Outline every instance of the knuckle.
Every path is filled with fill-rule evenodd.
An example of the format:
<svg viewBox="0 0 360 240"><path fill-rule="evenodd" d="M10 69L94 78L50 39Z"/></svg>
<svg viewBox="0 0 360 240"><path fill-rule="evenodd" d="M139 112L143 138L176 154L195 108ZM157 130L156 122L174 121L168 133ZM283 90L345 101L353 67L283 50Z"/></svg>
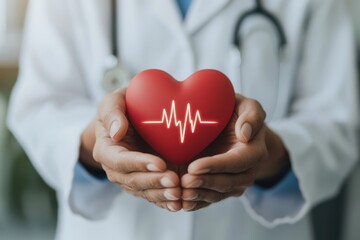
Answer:
<svg viewBox="0 0 360 240"><path fill-rule="evenodd" d="M226 197L227 199L227 195L226 194L222 194L218 193L219 194L215 194L212 199L212 203L216 203L221 201L225 199Z"/></svg>
<svg viewBox="0 0 360 240"><path fill-rule="evenodd" d="M110 93L106 95L101 102L101 106L105 105L110 101L111 101L112 98L114 94L112 93Z"/></svg>
<svg viewBox="0 0 360 240"><path fill-rule="evenodd" d="M92 155L95 161L96 160L98 162L99 162L101 157L100 156L100 150L97 145L98 145L96 142L93 150Z"/></svg>
<svg viewBox="0 0 360 240"><path fill-rule="evenodd" d="M145 199L149 202L153 203L156 202L153 197L152 194L148 193L150 192L145 190L143 192L142 190L142 195L144 199Z"/></svg>
<svg viewBox="0 0 360 240"><path fill-rule="evenodd" d="M216 186L215 183L214 179L211 177L204 177L200 178L200 177L198 178L194 178L193 182L197 182L197 184L198 187L195 188L211 188L215 186ZM199 185L201 186L198 186Z"/></svg>
<svg viewBox="0 0 360 240"><path fill-rule="evenodd" d="M255 183L256 173L255 171L250 171L249 174L249 176L246 180L244 185L247 187L251 186Z"/></svg>
<svg viewBox="0 0 360 240"><path fill-rule="evenodd" d="M250 109L253 109L255 114L257 118L259 118L260 121L263 121L266 117L266 113L263 108L259 101L258 101L254 99L248 99L248 103L250 107Z"/></svg>
<svg viewBox="0 0 360 240"><path fill-rule="evenodd" d="M167 178L172 180L175 185L179 183L179 179L178 175L174 172L170 171L169 173L169 171L165 173L165 177L167 177Z"/></svg>
<svg viewBox="0 0 360 240"><path fill-rule="evenodd" d="M104 145L103 141L96 140L92 153L93 158L98 162L102 162L101 161L103 157L103 151L102 151L104 147Z"/></svg>
<svg viewBox="0 0 360 240"><path fill-rule="evenodd" d="M136 161L132 164L134 164L133 167L134 171L139 172L137 171L142 171L146 170L146 167L145 167L143 162L137 161Z"/></svg>
<svg viewBox="0 0 360 240"><path fill-rule="evenodd" d="M132 164L133 164L130 160L129 157L126 156L126 150L122 148L119 148L116 153L120 158L120 156L122 157L113 162L114 166L114 168L118 171L122 173L130 173L135 171L131 171L131 166L129 165L129 161L131 165Z"/></svg>
<svg viewBox="0 0 360 240"><path fill-rule="evenodd" d="M136 181L134 177L132 176L127 176L125 179L124 183L128 188L132 190L136 190L138 189Z"/></svg>
<svg viewBox="0 0 360 240"><path fill-rule="evenodd" d="M121 105L118 100L117 102L118 97L116 93L111 93L107 95L106 95L101 102L98 109L97 116L98 120L103 123L107 126L112 119L121 112L122 112Z"/></svg>
<svg viewBox="0 0 360 240"><path fill-rule="evenodd" d="M260 102L255 99L248 99L248 103L251 108L255 108L258 109L263 107L261 105Z"/></svg>
<svg viewBox="0 0 360 240"><path fill-rule="evenodd" d="M119 110L116 108L109 111L109 112L104 115L103 119L102 119L105 124L105 125L108 129L110 126L110 125L114 119L114 118L118 118L115 116L119 115Z"/></svg>
<svg viewBox="0 0 360 240"><path fill-rule="evenodd" d="M252 186L255 182L256 176L256 172L252 170L250 170L244 175L242 176L244 177L239 178L238 183L236 187L234 187L233 192L235 192L242 189Z"/></svg>
<svg viewBox="0 0 360 240"><path fill-rule="evenodd" d="M150 178L148 182L148 187L152 189L159 188L157 187L162 187L161 182L161 177L156 177L158 178Z"/></svg>
<svg viewBox="0 0 360 240"><path fill-rule="evenodd" d="M216 189L214 189L220 193L226 193L230 191L230 187L227 185L223 185L225 186L222 186Z"/></svg>
<svg viewBox="0 0 360 240"><path fill-rule="evenodd" d="M105 96L100 103L98 110L98 116L100 120L103 120L106 114L107 114L107 110L109 105L109 103L111 103L113 96L113 94L109 94Z"/></svg>
<svg viewBox="0 0 360 240"><path fill-rule="evenodd" d="M115 169L119 172L124 173L124 174L127 173L131 173L128 170L127 161L122 159L118 159L114 161L112 161L113 167ZM121 152L117 153L119 154L119 155L123 153Z"/></svg>
<svg viewBox="0 0 360 240"><path fill-rule="evenodd" d="M113 166L112 167L116 170L123 173L124 171L125 173L124 168L124 167L121 161L114 161L112 162Z"/></svg>
<svg viewBox="0 0 360 240"><path fill-rule="evenodd" d="M191 189L189 194L187 195L189 196L188 199L192 201L196 201L200 199L203 199L204 197L204 195L202 191L197 191L193 189Z"/></svg>
<svg viewBox="0 0 360 240"><path fill-rule="evenodd" d="M209 193L205 194L205 196L201 199L204 201L210 203L214 203L219 201L219 196L223 193L219 193L213 192L215 193Z"/></svg>
<svg viewBox="0 0 360 240"><path fill-rule="evenodd" d="M166 203L161 204L165 207L163 208L167 210L170 212L172 212L172 210L170 209L168 204Z"/></svg>
<svg viewBox="0 0 360 240"><path fill-rule="evenodd" d="M100 163L104 162L108 160L108 155L106 151L106 150L108 146L106 140L102 139L97 139L95 143L94 147L92 151L92 156L94 159L96 161Z"/></svg>
<svg viewBox="0 0 360 240"><path fill-rule="evenodd" d="M227 183L229 184L224 185L222 191L220 192L225 193L232 192L236 185L235 181L233 180L232 180Z"/></svg>
<svg viewBox="0 0 360 240"><path fill-rule="evenodd" d="M114 173L110 172L106 172L107 177L109 181L113 183L117 183L117 181L118 183L117 178Z"/></svg>
<svg viewBox="0 0 360 240"><path fill-rule="evenodd" d="M249 106L254 107L256 107L261 104L257 101L257 100L252 98L248 98L248 102Z"/></svg>
<svg viewBox="0 0 360 240"><path fill-rule="evenodd" d="M186 201L195 201L202 198L202 194L199 194L199 192L194 190L195 189L183 189L182 194L182 199Z"/></svg>
<svg viewBox="0 0 360 240"><path fill-rule="evenodd" d="M255 182L253 178L250 179L246 181L245 181L244 185L245 187L249 187L253 185Z"/></svg>
<svg viewBox="0 0 360 240"><path fill-rule="evenodd" d="M171 211L168 207L166 202L153 202L154 204L160 208L170 211Z"/></svg>
<svg viewBox="0 0 360 240"><path fill-rule="evenodd" d="M107 104L109 97L109 95L106 95L101 101L98 108L97 115L99 120L101 120L103 113L103 111L102 111L105 107Z"/></svg>
<svg viewBox="0 0 360 240"><path fill-rule="evenodd" d="M220 192L223 193L227 193L232 191L233 190L233 186L229 184L227 185L226 185L222 188Z"/></svg>
<svg viewBox="0 0 360 240"><path fill-rule="evenodd" d="M195 208L196 210L197 205L201 202L195 201L185 201L182 203L182 207L185 211L189 212L194 211Z"/></svg>
<svg viewBox="0 0 360 240"><path fill-rule="evenodd" d="M128 192L136 197L142 198L146 200L148 199L145 199L143 193L138 191L134 191L129 189L126 191Z"/></svg>
<svg viewBox="0 0 360 240"><path fill-rule="evenodd" d="M196 211L206 207L210 205L210 203L203 202L199 202L193 210L190 211Z"/></svg>
<svg viewBox="0 0 360 240"><path fill-rule="evenodd" d="M235 191L232 195L234 197L241 197L243 194L245 190L242 189L242 190Z"/></svg>
<svg viewBox="0 0 360 240"><path fill-rule="evenodd" d="M135 191L131 189L126 186L122 186L123 189L128 193L136 197L144 198L143 197L143 196L141 192L137 191Z"/></svg>
<svg viewBox="0 0 360 240"><path fill-rule="evenodd" d="M146 188L149 189L155 189L162 184L160 184L160 179L152 177L151 177L147 179L146 184Z"/></svg>
<svg viewBox="0 0 360 240"><path fill-rule="evenodd" d="M262 116L260 114L257 110L253 109L251 110L249 110L247 114L247 118L248 118L250 122L257 124L260 124L263 120Z"/></svg>

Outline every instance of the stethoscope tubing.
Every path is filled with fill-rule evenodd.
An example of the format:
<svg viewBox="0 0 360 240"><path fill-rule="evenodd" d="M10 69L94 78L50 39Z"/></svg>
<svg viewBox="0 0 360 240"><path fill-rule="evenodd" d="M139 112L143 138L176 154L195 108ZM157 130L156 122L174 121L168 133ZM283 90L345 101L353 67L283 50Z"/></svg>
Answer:
<svg viewBox="0 0 360 240"><path fill-rule="evenodd" d="M233 38L232 43L234 48L236 48L239 55L239 59L241 59L239 66L244 64L244 59L241 55L243 46L243 42L244 38L241 34L241 30L246 20L255 15L261 16L265 18L273 25L278 37L278 59L279 65L277 70L278 80L277 98L275 104L274 110L275 112L280 100L280 80L282 71L283 59L282 53L286 51L285 50L287 44L287 40L285 32L278 18L264 7L261 0L254 0L255 4L254 8L247 11L239 16L238 20L236 22L233 34ZM117 67L111 69L108 71L113 71L117 68L119 73L120 71L125 76L130 76L130 75L126 68L122 64L120 60L120 54L118 46L118 34L119 30L118 21L118 0L111 0L111 57L114 63L116 62ZM240 90L243 94L244 89L243 82L243 71L240 70ZM272 115L275 113L273 111Z"/></svg>
<svg viewBox="0 0 360 240"><path fill-rule="evenodd" d="M276 16L265 9L263 5L261 0L255 0L255 7L246 12L239 16L234 29L233 36L232 44L241 50L243 43L243 38L241 35L241 29L245 21L250 17L255 15L259 15L265 17L274 27L277 33L278 38L279 42L279 49L284 48L287 44L287 40L285 32L279 20ZM117 43L118 43L118 0L111 0L111 24L112 22L111 31L111 54L119 60L119 51Z"/></svg>
<svg viewBox="0 0 360 240"><path fill-rule="evenodd" d="M118 25L118 1L116 0L110 0L112 1L111 4L111 52L113 56L117 58L117 59L119 63L119 58L118 39L118 30L119 32Z"/></svg>

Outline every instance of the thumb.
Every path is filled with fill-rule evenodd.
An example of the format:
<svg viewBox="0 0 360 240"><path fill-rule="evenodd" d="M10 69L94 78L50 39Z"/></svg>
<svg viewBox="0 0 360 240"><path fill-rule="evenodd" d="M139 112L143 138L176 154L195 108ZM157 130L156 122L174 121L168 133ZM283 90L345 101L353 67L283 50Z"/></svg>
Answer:
<svg viewBox="0 0 360 240"><path fill-rule="evenodd" d="M236 138L242 142L245 143L249 142L253 137L253 128L251 124L247 122L243 123L239 117L237 121L236 120L235 128Z"/></svg>
<svg viewBox="0 0 360 240"><path fill-rule="evenodd" d="M235 132L237 139L244 143L251 141L261 129L263 127L266 116L266 114L263 109L261 105L256 101L251 99L243 99L239 104L237 113L239 117L238 118L235 125Z"/></svg>
<svg viewBox="0 0 360 240"><path fill-rule="evenodd" d="M109 115L108 119L105 124L106 128L107 129L109 134L113 141L118 142L122 140L126 134L128 129L128 122L125 116L122 112L118 110L113 110Z"/></svg>
<svg viewBox="0 0 360 240"><path fill-rule="evenodd" d="M112 93L105 97L101 104L99 108L99 113L98 113L100 120L103 124L107 132L113 141L117 142L121 141L126 134L128 129L128 121L125 115L126 110L125 101L125 95L126 89L122 89Z"/></svg>

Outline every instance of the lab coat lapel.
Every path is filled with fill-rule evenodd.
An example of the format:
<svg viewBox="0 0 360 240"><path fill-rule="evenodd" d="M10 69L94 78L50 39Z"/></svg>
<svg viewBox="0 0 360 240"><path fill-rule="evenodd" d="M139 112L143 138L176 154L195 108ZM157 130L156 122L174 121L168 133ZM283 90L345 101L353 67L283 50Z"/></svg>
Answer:
<svg viewBox="0 0 360 240"><path fill-rule="evenodd" d="M193 0L192 6L191 6L187 16L185 28L187 32L191 34L195 32L205 25L205 24L209 22L209 20L222 10L228 3L232 1L233 0Z"/></svg>
<svg viewBox="0 0 360 240"><path fill-rule="evenodd" d="M187 40L184 28L183 20L181 16L180 10L178 8L175 1L171 0L148 0L148 6L151 12L155 18L159 19L159 22L165 26L168 30L174 34L176 39L180 40L184 40L187 41Z"/></svg>

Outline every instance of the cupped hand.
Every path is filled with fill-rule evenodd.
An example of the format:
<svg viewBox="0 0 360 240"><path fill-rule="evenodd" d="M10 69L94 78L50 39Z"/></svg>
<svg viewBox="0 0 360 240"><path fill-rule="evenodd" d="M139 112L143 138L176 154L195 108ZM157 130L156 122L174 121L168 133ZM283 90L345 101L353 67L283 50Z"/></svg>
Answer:
<svg viewBox="0 0 360 240"><path fill-rule="evenodd" d="M89 168L103 170L110 181L122 187L122 189L135 196L140 197L160 207L173 212L181 210L181 196L180 181L178 175L173 171L168 168L166 163L159 157L152 154L150 149L141 139L136 133L127 120L126 115L125 97L126 89L122 89L108 95L99 106L96 120L84 131L82 149L82 163ZM91 130L95 132L95 135L93 144L86 142L90 135ZM92 159L89 159L89 152L92 152Z"/></svg>
<svg viewBox="0 0 360 240"><path fill-rule="evenodd" d="M185 211L194 211L203 208L227 198L241 196L248 187L254 184L255 181L265 186L270 185L289 168L289 163L286 150L280 138L268 128L264 122L266 115L260 104L256 101L237 95L236 100L237 101L233 117L227 127L219 137L202 153L200 158L194 161L188 166L187 173L181 177L182 195L182 206Z"/></svg>

